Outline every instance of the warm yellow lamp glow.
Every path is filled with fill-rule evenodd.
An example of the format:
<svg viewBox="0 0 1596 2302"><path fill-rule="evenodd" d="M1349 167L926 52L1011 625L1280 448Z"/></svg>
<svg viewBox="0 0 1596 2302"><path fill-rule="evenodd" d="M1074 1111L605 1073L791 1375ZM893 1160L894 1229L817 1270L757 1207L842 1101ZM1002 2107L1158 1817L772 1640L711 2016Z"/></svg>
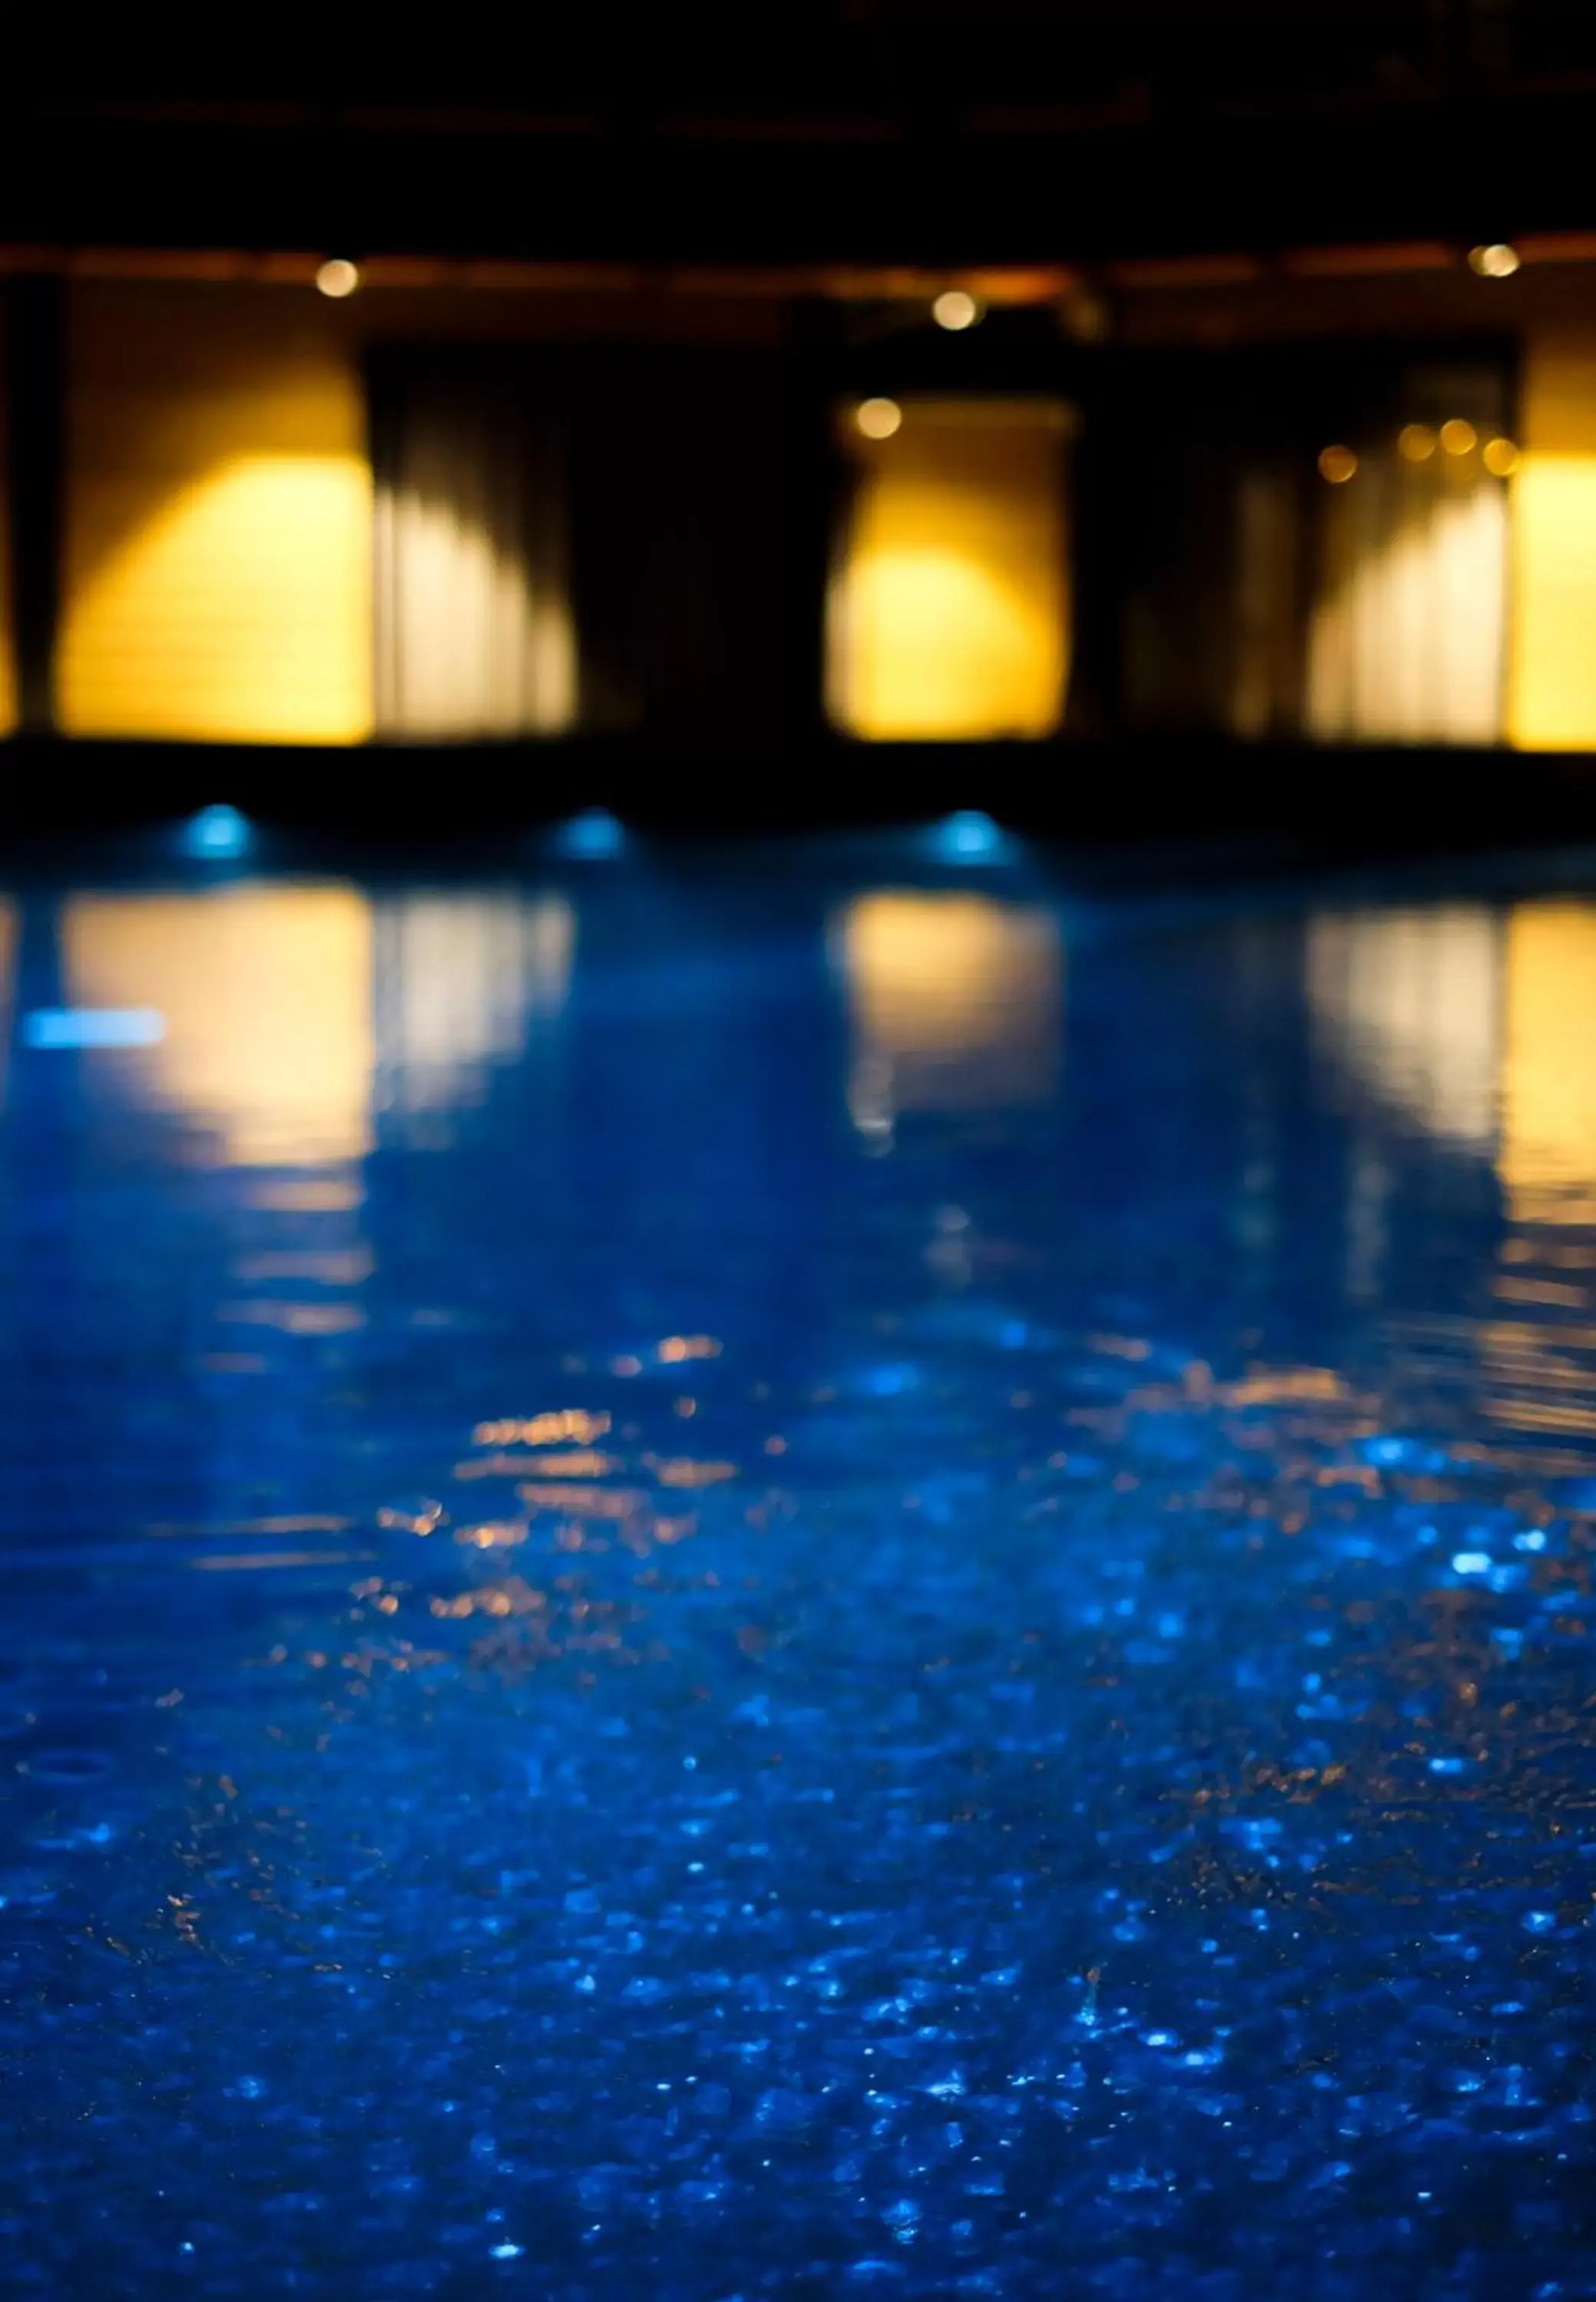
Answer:
<svg viewBox="0 0 1596 2302"><path fill-rule="evenodd" d="M1317 460L1318 469L1324 479L1333 484L1344 484L1355 475L1359 466L1357 453L1346 445L1333 444L1322 449Z"/></svg>
<svg viewBox="0 0 1596 2302"><path fill-rule="evenodd" d="M873 397L863 401L856 410L855 421L860 433L869 440L883 440L890 437L899 430L902 423L902 412L896 402L884 397Z"/></svg>
<svg viewBox="0 0 1596 2302"><path fill-rule="evenodd" d="M154 1008L164 1019L164 1037L153 1046L96 1060L130 1068L146 1093L172 1105L214 1144L220 1164L307 1164L356 1159L368 1148L372 1063L372 928L366 900L343 885L242 886L193 895L76 896L65 905L62 925L63 961L69 996L77 1005Z"/></svg>
<svg viewBox="0 0 1596 2302"><path fill-rule="evenodd" d="M330 258L320 265L315 275L315 286L323 295L333 299L341 299L354 293L361 283L361 276L356 265L345 258Z"/></svg>
<svg viewBox="0 0 1596 2302"><path fill-rule="evenodd" d="M938 326L948 332L962 332L976 324L981 316L981 307L973 296L962 289L950 289L938 295L932 305L932 315Z"/></svg>
<svg viewBox="0 0 1596 2302"><path fill-rule="evenodd" d="M1517 469L1521 459L1519 451L1514 442L1505 437L1498 436L1487 441L1482 451L1482 458L1486 469L1496 476L1505 478L1511 476Z"/></svg>
<svg viewBox="0 0 1596 2302"><path fill-rule="evenodd" d="M361 657L368 651L344 549L369 497L365 474L351 458L244 457L212 470L197 490L173 497L70 602L62 659L62 717L69 732L309 742L359 740L369 718Z"/></svg>
<svg viewBox="0 0 1596 2302"><path fill-rule="evenodd" d="M1399 451L1406 460L1415 463L1428 460L1437 450L1437 434L1432 426L1417 423L1411 423L1403 426L1398 436Z"/></svg>
<svg viewBox="0 0 1596 2302"><path fill-rule="evenodd" d="M155 305L147 318L136 296L97 290L81 312L68 408L69 441L63 611L57 676L60 720L68 734L352 744L371 732L370 542L372 511L362 394L356 362L332 344L286 335L271 305L236 302L219 290L214 307Z"/></svg>
<svg viewBox="0 0 1596 2302"><path fill-rule="evenodd" d="M1508 920L1499 1173L1514 1222L1596 1223L1596 905L1568 899L1520 904Z"/></svg>
<svg viewBox="0 0 1596 2302"><path fill-rule="evenodd" d="M970 739L1046 735L1062 717L1068 661L1068 602L1063 500L1065 410L1051 401L925 400L906 405L902 427L860 449L855 497L828 602L827 701L836 725L869 738Z"/></svg>
<svg viewBox="0 0 1596 2302"><path fill-rule="evenodd" d="M1054 1089L1058 1054L1062 959L1055 920L1046 911L972 895L893 893L861 896L844 915L836 944L853 1021L853 1054L849 1104L856 1124L866 1136L889 1138L895 1117L904 1112L953 1112L1044 1103Z"/></svg>
<svg viewBox="0 0 1596 2302"><path fill-rule="evenodd" d="M1446 453L1452 456L1463 456L1472 451L1477 442L1478 435L1474 426L1465 419L1455 417L1443 423L1440 428L1439 437L1441 445Z"/></svg>
<svg viewBox="0 0 1596 2302"><path fill-rule="evenodd" d="M1503 279L1510 276L1520 268L1521 259L1516 250L1507 243L1494 243L1476 246L1469 251L1468 263L1478 276L1490 279Z"/></svg>

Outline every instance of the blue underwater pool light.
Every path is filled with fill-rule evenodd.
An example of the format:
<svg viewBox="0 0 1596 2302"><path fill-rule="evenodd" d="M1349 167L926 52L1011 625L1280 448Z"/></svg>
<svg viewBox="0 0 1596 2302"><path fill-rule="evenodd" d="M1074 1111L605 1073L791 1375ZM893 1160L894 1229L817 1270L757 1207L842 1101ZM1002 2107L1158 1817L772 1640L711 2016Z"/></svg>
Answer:
<svg viewBox="0 0 1596 2302"><path fill-rule="evenodd" d="M234 807L223 803L207 805L192 817L183 828L181 842L184 853L196 859L212 861L237 858L247 852L251 843L251 828L247 818Z"/></svg>
<svg viewBox="0 0 1596 2302"><path fill-rule="evenodd" d="M604 809L592 808L582 811L556 828L553 844L557 853L565 857L584 861L602 861L614 859L625 850L626 830L617 819Z"/></svg>
<svg viewBox="0 0 1596 2302"><path fill-rule="evenodd" d="M960 810L950 814L932 828L932 844L938 860L962 865L976 865L996 862L1005 859L1010 842L992 818L979 810Z"/></svg>

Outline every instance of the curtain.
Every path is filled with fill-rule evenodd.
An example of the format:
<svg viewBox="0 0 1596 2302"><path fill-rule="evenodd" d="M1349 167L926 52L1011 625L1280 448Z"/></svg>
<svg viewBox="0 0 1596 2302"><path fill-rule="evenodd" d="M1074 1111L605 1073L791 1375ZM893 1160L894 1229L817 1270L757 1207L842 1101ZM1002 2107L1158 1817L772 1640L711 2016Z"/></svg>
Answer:
<svg viewBox="0 0 1596 2302"><path fill-rule="evenodd" d="M1239 738L1488 744L1500 740L1508 592L1508 520L1511 380L1507 357L1486 350L1428 365L1378 347L1246 353L1149 365L1088 415L1087 442L1107 458L1081 595L1101 584L1117 594L1118 659L1102 686L1117 694L1121 724L1135 730L1223 731Z"/></svg>
<svg viewBox="0 0 1596 2302"><path fill-rule="evenodd" d="M1397 422L1358 444L1358 467L1348 482L1322 490L1319 577L1310 615L1304 715L1308 734L1317 738L1489 744L1500 738L1508 556L1508 491L1482 461L1483 444L1498 433L1499 398L1492 378L1466 374L1410 391L1407 437L1417 435L1422 455L1404 455ZM1456 454L1441 444L1447 417L1466 421L1472 444Z"/></svg>
<svg viewBox="0 0 1596 2302"><path fill-rule="evenodd" d="M412 375L397 381L375 402L374 606L376 724L381 735L423 737L510 736L567 729L577 716L577 657L568 584L564 460L558 426L509 382Z"/></svg>

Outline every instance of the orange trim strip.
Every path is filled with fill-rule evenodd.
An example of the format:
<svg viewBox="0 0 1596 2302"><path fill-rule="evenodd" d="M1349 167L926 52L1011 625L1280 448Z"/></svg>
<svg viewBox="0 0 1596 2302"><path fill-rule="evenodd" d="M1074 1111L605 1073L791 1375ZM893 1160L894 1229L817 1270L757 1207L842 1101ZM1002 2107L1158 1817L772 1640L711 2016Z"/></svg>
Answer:
<svg viewBox="0 0 1596 2302"><path fill-rule="evenodd" d="M993 306L1039 305L1077 295L1096 278L1122 290L1141 291L1256 285L1275 277L1311 280L1371 278L1463 269L1463 247L1429 241L1355 247L1297 248L1271 256L1240 251L1174 257L1123 259L1097 267L1060 264L976 267L678 265L385 254L359 257L365 283L372 289L448 289L533 294L570 292L681 294L753 299L813 296L840 302L929 301L948 286L963 286ZM0 244L0 276L41 273L98 280L310 285L327 251L131 248ZM1596 262L1596 231L1525 234L1513 242L1524 265Z"/></svg>
<svg viewBox="0 0 1596 2302"><path fill-rule="evenodd" d="M1457 269L1462 257L1459 249L1437 241L1357 247L1306 249L1290 252L1281 259L1281 269L1296 276L1328 278L1388 275L1392 273Z"/></svg>
<svg viewBox="0 0 1596 2302"><path fill-rule="evenodd" d="M1135 259L1107 265L1105 275L1113 284L1129 289L1169 289L1248 284L1264 278L1266 267L1259 258L1243 253L1164 259Z"/></svg>

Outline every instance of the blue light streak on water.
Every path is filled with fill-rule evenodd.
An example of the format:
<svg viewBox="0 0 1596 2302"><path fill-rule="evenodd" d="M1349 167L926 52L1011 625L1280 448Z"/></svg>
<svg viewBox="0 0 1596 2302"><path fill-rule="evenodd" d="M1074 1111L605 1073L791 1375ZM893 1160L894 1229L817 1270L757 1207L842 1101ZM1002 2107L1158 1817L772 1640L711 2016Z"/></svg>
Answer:
<svg viewBox="0 0 1596 2302"><path fill-rule="evenodd" d="M21 1035L25 1046L40 1050L143 1047L157 1044L164 1035L164 1020L157 1011L147 1009L50 1008L32 1010L22 1018Z"/></svg>
<svg viewBox="0 0 1596 2302"><path fill-rule="evenodd" d="M560 888L252 880L246 952L231 892L14 888L7 994L25 1022L89 993L134 1014L170 982L164 1031L107 1063L11 1063L0 1106L0 2056L6 2290L133 2297L526 2292L564 2302L848 2294L1458 2299L1592 2287L1589 1977L1596 1873L1596 1740L1589 1708L1596 1462L1596 1152L1561 1123L1584 995L1577 932L1554 999L1515 974L1583 896L1510 920L1466 893L1386 912L1277 891L1190 915L1102 899L1081 932L970 886L882 909L850 940L850 886L748 863L710 878L562 874ZM1441 984L1463 925L1478 1001L1414 997L1392 948ZM888 1149L856 1118L864 1069Z"/></svg>

